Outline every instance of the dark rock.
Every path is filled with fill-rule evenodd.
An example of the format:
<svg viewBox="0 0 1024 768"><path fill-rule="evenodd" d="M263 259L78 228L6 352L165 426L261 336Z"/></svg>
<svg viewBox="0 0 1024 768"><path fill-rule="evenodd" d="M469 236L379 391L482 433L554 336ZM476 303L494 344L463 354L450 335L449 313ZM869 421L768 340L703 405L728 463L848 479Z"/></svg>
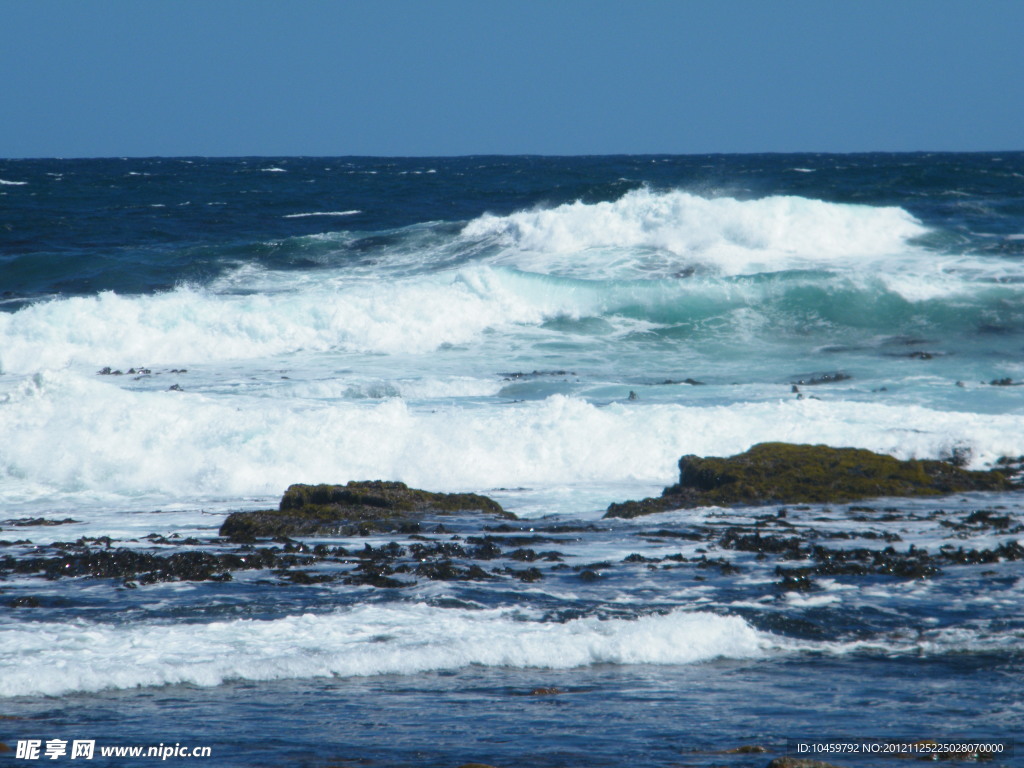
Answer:
<svg viewBox="0 0 1024 768"><path fill-rule="evenodd" d="M418 565L414 570L415 574L433 580L449 581L482 580L490 579L491 575L478 566L474 565L467 568L459 566L448 560L425 562Z"/></svg>
<svg viewBox="0 0 1024 768"><path fill-rule="evenodd" d="M812 374L790 383L797 385L813 386L834 383L851 379L851 375L841 372L830 372L826 373Z"/></svg>
<svg viewBox="0 0 1024 768"><path fill-rule="evenodd" d="M78 523L79 521L70 518L66 518L62 520L49 519L43 518L24 518L3 521L6 524L23 527L42 526L53 526Z"/></svg>
<svg viewBox="0 0 1024 768"><path fill-rule="evenodd" d="M303 585L309 585L327 583L337 580L337 576L333 574L311 574L305 571L299 570L282 570L275 573L282 579L292 584ZM221 581L230 580L230 573L221 575L229 577L228 579L211 577L211 580Z"/></svg>
<svg viewBox="0 0 1024 768"><path fill-rule="evenodd" d="M202 581L224 581L227 570L261 569L278 565L282 558L266 550L239 555L189 551L166 556L122 548L102 550L86 550L52 556L16 558L12 556L0 557L0 573L39 574L50 580L72 577L114 578L147 584L175 580ZM55 543L54 550L60 552L61 548Z"/></svg>
<svg viewBox="0 0 1024 768"><path fill-rule="evenodd" d="M576 376L575 372L563 370L535 370L529 373L523 372L507 372L497 374L507 380L515 380L527 378L533 378L545 376Z"/></svg>
<svg viewBox="0 0 1024 768"><path fill-rule="evenodd" d="M696 567L700 569L718 568L722 575L732 575L740 572L740 568L724 558L712 559L702 556L700 560L696 562Z"/></svg>
<svg viewBox="0 0 1024 768"><path fill-rule="evenodd" d="M497 545L491 537L470 537L466 542L476 544L471 554L474 559L485 560L489 560L501 556L502 552L501 548Z"/></svg>
<svg viewBox="0 0 1024 768"><path fill-rule="evenodd" d="M902 497L935 496L972 491L1006 491L1018 488L999 468L986 472L965 470L948 462L933 460L902 460L861 449L779 443L761 443L742 454L726 458L685 456L679 460L680 480L678 484L665 489L661 497L611 504L605 517L630 517L681 508L781 504L841 503L876 497L897 496Z"/></svg>
<svg viewBox="0 0 1024 768"><path fill-rule="evenodd" d="M651 559L644 556L638 553L632 553L624 558L622 562L631 563L638 563L657 562L657 559Z"/></svg>
<svg viewBox="0 0 1024 768"><path fill-rule="evenodd" d="M450 542L432 542L423 544L417 543L410 545L409 550L411 555L417 560L422 561L430 558L445 557L443 558L460 557L465 557L467 553L464 547L456 543Z"/></svg>
<svg viewBox="0 0 1024 768"><path fill-rule="evenodd" d="M506 569L506 572L523 582L530 583L543 579L543 574L535 566L524 570Z"/></svg>
<svg viewBox="0 0 1024 768"><path fill-rule="evenodd" d="M1000 529L1005 529L1009 527L1012 521L1009 515L998 515L992 510L977 510L965 519L965 523L969 525L974 525L989 526Z"/></svg>
<svg viewBox="0 0 1024 768"><path fill-rule="evenodd" d="M971 447L959 445L951 448L949 456L943 456L941 459L961 468L965 467L969 464L972 454Z"/></svg>
<svg viewBox="0 0 1024 768"><path fill-rule="evenodd" d="M664 529L653 531L641 531L635 534L639 537L659 539L662 538L676 538L691 541L702 541L706 539L706 535L698 532L690 531L675 531ZM636 502L625 502L628 503L638 503Z"/></svg>
<svg viewBox="0 0 1024 768"><path fill-rule="evenodd" d="M396 530L403 532L417 532L419 522L424 516L474 510L514 519L514 515L506 512L490 498L475 494L443 494L408 488L404 483L380 481L353 481L345 485L293 485L287 489L277 510L231 513L220 528L220 535L236 540L251 540L259 537L333 535L351 535L361 532Z"/></svg>
<svg viewBox="0 0 1024 768"><path fill-rule="evenodd" d="M537 560L539 556L534 550L526 548L521 548L508 553L506 556L511 559L526 562L531 562Z"/></svg>
<svg viewBox="0 0 1024 768"><path fill-rule="evenodd" d="M813 590L815 586L808 572L811 569L787 569L777 568L777 575L781 576L781 580L777 583L777 587L784 591L796 591L800 592Z"/></svg>

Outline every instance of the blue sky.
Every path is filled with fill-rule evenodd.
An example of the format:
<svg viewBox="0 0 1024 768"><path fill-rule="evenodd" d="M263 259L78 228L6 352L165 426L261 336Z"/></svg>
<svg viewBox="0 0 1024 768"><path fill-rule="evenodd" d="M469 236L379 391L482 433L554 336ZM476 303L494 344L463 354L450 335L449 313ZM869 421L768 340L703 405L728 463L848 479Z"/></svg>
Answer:
<svg viewBox="0 0 1024 768"><path fill-rule="evenodd" d="M0 0L0 157L343 155L578 154L833 151L1024 150L1024 1L1008 0L368 0Z"/></svg>

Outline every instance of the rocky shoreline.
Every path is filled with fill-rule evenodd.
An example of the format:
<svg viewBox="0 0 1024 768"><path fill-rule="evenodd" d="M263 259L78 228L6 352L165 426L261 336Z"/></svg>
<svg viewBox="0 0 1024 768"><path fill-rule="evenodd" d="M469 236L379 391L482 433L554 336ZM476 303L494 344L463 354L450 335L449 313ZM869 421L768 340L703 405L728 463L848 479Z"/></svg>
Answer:
<svg viewBox="0 0 1024 768"><path fill-rule="evenodd" d="M975 491L1008 491L1021 487L1010 478L1019 461L1006 459L992 471L969 471L958 465L961 461L903 460L861 449L781 443L761 443L740 454L728 458L684 456L679 460L680 478L678 483L664 489L661 497L611 504L605 517L631 517L682 508L747 505L844 503L879 497L908 497L939 496Z"/></svg>
<svg viewBox="0 0 1024 768"><path fill-rule="evenodd" d="M604 523L558 524L518 520L486 495L430 493L393 482L353 482L346 485L291 486L276 510L231 513L213 538L156 535L120 542L104 536L36 546L26 539L0 542L0 581L18 577L109 579L128 589L168 581L230 581L243 572L259 572L260 583L282 586L337 583L386 589L405 589L427 581L530 583L546 579L568 579L577 583L599 583L622 569L667 573L697 581L742 573L752 562L774 565L774 581L764 588L776 594L815 591L819 577L850 579L933 579L954 566L988 565L1024 559L1023 523L1006 510L978 508L966 514L854 505L837 512L842 527L817 528L811 520L822 508L799 504L766 509L767 504L736 503L737 514L621 531L637 543L636 550L619 561L583 562L573 551L588 536L617 531L613 518L697 505L696 499L724 489L744 501L753 501L751 482L729 474L762 452L758 446L731 460L682 458L683 481L659 498L611 506ZM974 473L940 462L900 462L868 452L794 446L805 460L812 455L828 462L869 458L875 465L891 469L909 495L939 493L947 482L959 489L1005 490L1016 488L1006 472ZM904 543L890 523L911 520L931 523L946 531L947 542L934 551ZM27 609L45 604L45 599L19 591L7 605ZM807 491L814 473L807 469L797 502L812 494L821 505L820 484ZM983 548L964 547L963 539L977 535L993 536L999 543ZM773 500L787 476L782 470L769 477L768 493ZM49 526L75 522L40 518L7 524ZM849 498L848 485L833 481L838 499ZM793 454L768 443L772 456ZM913 472L919 485L908 487L907 472ZM361 547L352 545L350 539L369 538ZM681 551L665 553L676 543Z"/></svg>
<svg viewBox="0 0 1024 768"><path fill-rule="evenodd" d="M470 511L514 520L516 515L506 512L495 500L476 494L444 494L409 488L403 482L379 481L353 481L345 485L292 485L286 491L277 510L232 513L220 528L220 535L235 541L245 541L278 536L366 535L372 532L389 531L403 533L415 533L422 518L427 514L441 515Z"/></svg>

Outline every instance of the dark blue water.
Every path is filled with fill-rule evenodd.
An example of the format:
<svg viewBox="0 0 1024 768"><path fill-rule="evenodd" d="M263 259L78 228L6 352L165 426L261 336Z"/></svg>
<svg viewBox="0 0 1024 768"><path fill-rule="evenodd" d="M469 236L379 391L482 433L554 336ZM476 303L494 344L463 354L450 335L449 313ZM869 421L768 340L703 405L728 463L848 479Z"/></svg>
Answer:
<svg viewBox="0 0 1024 768"><path fill-rule="evenodd" d="M936 737L1005 740L1017 723L992 700L1015 697L1022 664L993 664L991 658L910 661L897 671L886 662L866 657L843 662L827 659L753 663L717 662L697 667L595 667L571 672L468 670L459 674L262 684L236 683L214 688L175 687L16 703L24 720L7 725L8 739L45 735L71 740L84 734L102 744L157 743L211 746L213 764L229 766L292 765L313 767L342 765L446 767L475 761L501 766L619 766L625 763L655 766L702 765L763 766L776 757L795 753L793 741L825 738L867 742L875 738L913 741ZM833 763L872 768L906 763L862 755L855 758L830 758ZM728 754L742 746L763 746L765 753ZM529 695L538 687L558 687L561 694ZM116 766L129 761L97 758L92 764ZM976 716L977 724L958 729L949 725ZM1019 765L1011 758L989 764Z"/></svg>
<svg viewBox="0 0 1024 768"><path fill-rule="evenodd" d="M323 218L285 218L301 212L360 210L348 225L370 237L358 239L345 253L331 253L332 262L355 259L386 240L390 231L428 222L465 222L487 212L499 215L536 207L551 207L579 200L589 203L612 200L645 185L658 190L681 188L703 194L751 199L768 195L794 195L837 202L902 207L928 224L937 225L962 248L1024 257L1024 239L1011 239L1024 212L1024 157L1021 153L973 154L751 155L571 157L357 158L182 158L63 160L0 160L0 179L22 183L0 186L0 256L4 269L3 291L8 298L87 294L107 290L136 293L168 289L184 281L202 282L243 261L278 268L309 269L323 262L284 241L325 231Z"/></svg>

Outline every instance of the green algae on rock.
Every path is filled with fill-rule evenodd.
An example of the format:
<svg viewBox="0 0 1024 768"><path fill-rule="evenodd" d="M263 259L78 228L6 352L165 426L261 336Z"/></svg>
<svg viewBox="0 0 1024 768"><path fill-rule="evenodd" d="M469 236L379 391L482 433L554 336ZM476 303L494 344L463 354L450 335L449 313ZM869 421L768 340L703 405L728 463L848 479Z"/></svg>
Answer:
<svg viewBox="0 0 1024 768"><path fill-rule="evenodd" d="M684 456L679 460L680 482L665 489L660 497L611 504L605 516L629 518L673 509L706 506L738 506L780 504L841 503L876 497L938 496L971 491L1004 491L1018 488L1002 471L972 471L938 460L904 460L862 449L780 443L761 443L740 454L728 458Z"/></svg>
<svg viewBox="0 0 1024 768"><path fill-rule="evenodd" d="M231 513L220 528L220 535L237 540L249 540L261 537L349 534L381 530L414 530L418 521L427 515L479 510L485 513L511 519L516 516L503 510L499 504L486 496L463 493L437 493L411 488L400 482L378 481L352 481L345 485L292 485L285 492L277 510Z"/></svg>

